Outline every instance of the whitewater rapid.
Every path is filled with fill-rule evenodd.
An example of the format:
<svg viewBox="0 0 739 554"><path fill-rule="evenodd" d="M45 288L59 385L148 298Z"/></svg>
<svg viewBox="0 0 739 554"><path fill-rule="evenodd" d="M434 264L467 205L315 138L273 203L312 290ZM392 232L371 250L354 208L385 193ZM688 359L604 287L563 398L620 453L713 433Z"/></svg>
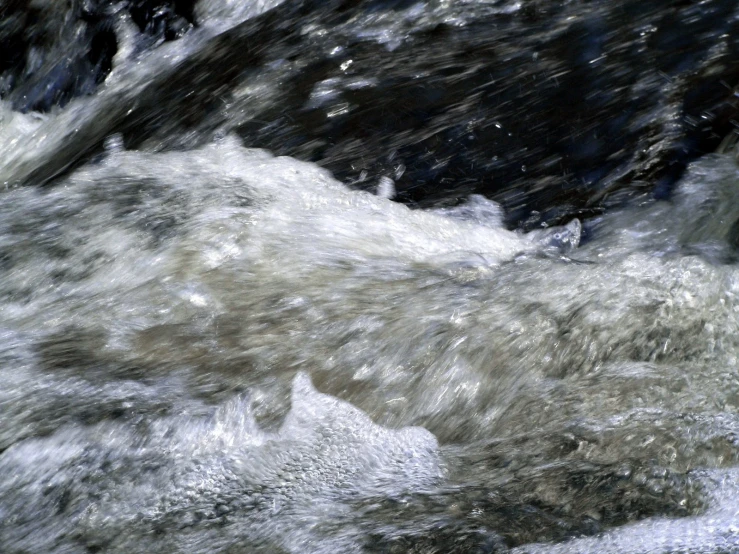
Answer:
<svg viewBox="0 0 739 554"><path fill-rule="evenodd" d="M202 25L179 39L142 52L137 33L123 15L116 30L121 47L107 81L94 93L45 114L22 114L0 104L0 543L1 552L276 552L295 553L363 552L739 553L739 418L739 273L737 269L739 168L732 151L705 155L690 165L668 200L644 194L592 217L511 230L503 206L475 193L454 204L414 209L392 200L400 169L360 191L317 164L255 148L231 131L278 97L271 96L298 62L282 59L235 91L223 112L188 131L162 124L161 135L127 145L138 114L157 115L166 88L209 96L208 82L192 88L182 67L209 65L211 59L240 59L236 29L278 2L200 4ZM390 51L401 46L408 21L434 29L450 4L438 1L429 15L414 4L374 20L370 10L362 37ZM331 103L334 84L323 82L310 101ZM489 3L506 18L521 9L520 2ZM301 36L326 36L319 26L306 25ZM444 24L462 27L468 22L454 17ZM289 22L275 24L292 39Z"/></svg>
<svg viewBox="0 0 739 554"><path fill-rule="evenodd" d="M506 501L467 505L481 487L517 506L530 502L576 529L655 514L655 518L559 547L567 551L637 551L704 551L718 533L729 545L737 517L724 500L705 491L735 464L737 276L727 241L732 226L717 224L702 234L685 233L736 188L737 170L729 157L708 158L693 168L674 203L651 203L589 224L590 239L578 248L501 228L499 208L479 198L456 210L414 211L383 197L348 189L317 166L248 149L231 136L195 151L163 153L129 152L116 147L48 188L17 188L4 192L0 221L2 260L3 368L0 502L5 521L0 540L9 549L73 550L81 545L112 551L170 550L219 551L240 542L293 552L362 551L374 535L392 543L475 523L475 541L505 535ZM390 522L389 498L408 506ZM664 523L659 514L690 516ZM442 505L423 515L429 499ZM715 531L695 534L711 521Z"/></svg>

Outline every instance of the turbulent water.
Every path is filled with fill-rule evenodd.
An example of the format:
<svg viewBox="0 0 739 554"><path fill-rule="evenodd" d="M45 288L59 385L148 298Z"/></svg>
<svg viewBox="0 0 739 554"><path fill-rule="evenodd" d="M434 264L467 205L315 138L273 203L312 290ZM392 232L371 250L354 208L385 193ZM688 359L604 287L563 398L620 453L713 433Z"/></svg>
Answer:
<svg viewBox="0 0 739 554"><path fill-rule="evenodd" d="M277 3L196 3L197 28L135 55L138 33L121 16L118 51L103 87L42 115L5 102L0 123L0 178L4 183L0 214L0 552L39 552L530 553L739 553L739 267L739 168L729 145L690 164L667 200L632 194L624 207L529 230L506 228L506 209L482 195L416 210L394 201L395 181L385 176L374 191L351 188L314 163L255 148L222 113L189 130L170 126L131 147L129 115L154 99L182 61L203 56L212 40ZM237 93L242 124L250 93L259 104L281 83L277 65ZM392 50L401 22L372 19L385 33L370 37ZM477 2L508 17L520 3ZM423 4L402 7L417 20Z"/></svg>

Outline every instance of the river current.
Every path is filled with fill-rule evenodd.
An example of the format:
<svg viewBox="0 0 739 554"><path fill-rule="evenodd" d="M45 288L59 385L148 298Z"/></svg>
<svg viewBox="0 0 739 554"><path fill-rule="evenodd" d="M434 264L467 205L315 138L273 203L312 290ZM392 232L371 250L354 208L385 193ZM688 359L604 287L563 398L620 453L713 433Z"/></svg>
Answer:
<svg viewBox="0 0 739 554"><path fill-rule="evenodd" d="M0 552L459 553L739 553L739 267L739 171L731 143L689 162L666 196L635 189L603 209L557 208L558 219L520 219L539 210L494 201L463 185L456 202L430 201L412 206L397 201L403 171L391 163L360 183L312 162L254 146L241 126L273 98L289 69L277 62L230 93L231 102L186 129L162 116L160 130L138 134L130 115L143 113L182 62L204 56L220 38L277 4L222 1L194 6L199 25L175 40L147 46L123 15L117 25L118 49L104 85L42 114L3 102L0 118L0 406ZM433 10L417 2L393 8L394 18L373 16L371 40L390 52L400 46L405 19L431 25L444 16L463 26L464 9L437 2ZM476 2L506 18L521 9L520 2ZM312 91L317 104L337 94L331 81Z"/></svg>

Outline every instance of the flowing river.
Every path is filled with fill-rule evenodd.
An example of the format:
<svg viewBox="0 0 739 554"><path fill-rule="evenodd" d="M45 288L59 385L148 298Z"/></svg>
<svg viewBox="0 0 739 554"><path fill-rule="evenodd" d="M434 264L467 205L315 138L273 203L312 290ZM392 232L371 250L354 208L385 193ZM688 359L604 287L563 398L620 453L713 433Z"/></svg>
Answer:
<svg viewBox="0 0 739 554"><path fill-rule="evenodd" d="M164 10L142 29L134 11L96 3L100 30L116 44L106 54L87 14L86 30L54 35L84 46L77 62L56 71L61 45L51 44L35 78L27 67L8 78L0 107L0 553L739 553L739 177L731 130L690 121L690 99L676 119L667 100L679 79L705 78L730 56L713 45L688 77L679 77L689 56L639 77L632 67L633 88L659 86L662 95L632 95L628 133L610 116L573 137L574 107L549 108L547 133L515 118L540 118L547 103L563 99L521 89L495 113L470 85L465 98L438 100L462 80L525 79L502 74L521 65L511 57L471 78L457 69L489 66L462 53L437 73L429 59L474 38L514 52L512 35L530 28L529 42L519 48L530 58L533 43L547 61L547 44L576 43L572 72L589 47L585 68L621 53L595 39L607 35L619 9L589 2L196 2L187 17ZM712 27L680 3L664 3L650 16L664 22L665 12L728 41L721 25L739 21L713 18L731 2L702 3ZM52 26L72 27L75 9L41 1ZM578 109L593 119L623 101L590 99ZM412 99L423 81L425 115L415 114ZM628 78L609 67L602 68L615 81ZM622 2L630 18L639 3ZM635 34L660 32L637 24Z"/></svg>

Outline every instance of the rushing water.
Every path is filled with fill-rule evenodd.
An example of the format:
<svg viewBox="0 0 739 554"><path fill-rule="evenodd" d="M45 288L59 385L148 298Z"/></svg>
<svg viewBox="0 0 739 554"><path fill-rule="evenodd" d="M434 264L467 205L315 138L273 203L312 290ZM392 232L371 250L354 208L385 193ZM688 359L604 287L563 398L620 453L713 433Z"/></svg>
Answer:
<svg viewBox="0 0 739 554"><path fill-rule="evenodd" d="M0 175L4 183L0 215L0 552L143 552L430 553L434 552L739 553L739 268L739 169L729 147L691 163L667 201L632 193L624 207L527 231L506 229L504 208L482 196L416 210L394 201L395 181L384 175L375 192L348 187L316 164L254 148L236 128L248 118L249 94L262 103L281 84L279 64L234 93L240 99L188 132L164 120L162 131L132 146L130 114L150 103L184 60L201 57L217 37L275 4L221 1L194 6L200 25L182 37L135 55L137 34L122 17L111 72L101 89L42 116L2 105ZM394 49L405 20L378 19L372 40ZM508 17L521 3L477 2ZM402 12L416 23L425 19L422 5L407 3Z"/></svg>

